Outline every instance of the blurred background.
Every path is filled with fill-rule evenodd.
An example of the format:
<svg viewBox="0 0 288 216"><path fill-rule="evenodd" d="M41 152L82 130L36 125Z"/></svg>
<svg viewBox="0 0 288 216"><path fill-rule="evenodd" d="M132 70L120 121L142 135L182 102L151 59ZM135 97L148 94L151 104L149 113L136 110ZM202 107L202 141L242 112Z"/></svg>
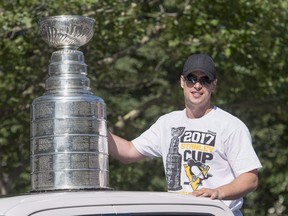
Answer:
<svg viewBox="0 0 288 216"><path fill-rule="evenodd" d="M184 102L179 80L183 64L189 55L196 52L205 52L213 57L217 68L218 88L213 97L213 103L239 117L250 128L254 146L263 165L259 175L261 180L258 189L246 197L243 211L244 215L288 215L288 171L287 167L288 147L288 57L288 1L268 0L235 0L231 1L221 0L140 0L136 1L120 0L48 0L13 0L0 2L0 195L24 193L30 190L30 105L34 99L41 96L45 91L45 81L47 77L49 60L54 49L48 46L40 37L38 21L43 17L58 15L84 15L96 19L94 38L79 50L84 53L92 88L95 95L104 99L107 106L107 118L109 130L128 139L133 139L156 121L159 116L170 111L184 108ZM132 165L124 165L110 157L110 187L120 190L135 190L166 191L166 186L162 160L151 160L147 159Z"/></svg>

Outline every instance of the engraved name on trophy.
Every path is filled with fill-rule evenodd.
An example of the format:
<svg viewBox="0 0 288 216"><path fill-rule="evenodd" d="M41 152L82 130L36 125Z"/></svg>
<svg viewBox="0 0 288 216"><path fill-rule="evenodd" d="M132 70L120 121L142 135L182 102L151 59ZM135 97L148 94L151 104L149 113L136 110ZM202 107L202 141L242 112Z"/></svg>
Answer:
<svg viewBox="0 0 288 216"><path fill-rule="evenodd" d="M52 54L49 66L49 75L45 83L46 91L43 96L37 98L33 101L31 109L31 177L32 191L38 191L72 189L97 189L108 188L109 175L108 160L108 152L106 118L106 107L104 102L101 98L94 96L90 89L90 81L87 75L87 66L84 61L84 54L76 49L87 43L93 37L93 26L96 20L82 16L64 15L58 16L46 17L40 21L40 32L43 38L49 45L58 49Z"/></svg>

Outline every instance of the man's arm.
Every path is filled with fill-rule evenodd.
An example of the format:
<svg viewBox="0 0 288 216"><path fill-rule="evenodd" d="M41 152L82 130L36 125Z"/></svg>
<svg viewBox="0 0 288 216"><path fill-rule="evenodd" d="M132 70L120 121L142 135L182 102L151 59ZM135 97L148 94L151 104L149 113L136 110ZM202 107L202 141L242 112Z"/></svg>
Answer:
<svg viewBox="0 0 288 216"><path fill-rule="evenodd" d="M193 192L192 191L192 195L204 197L210 197L211 199L230 200L234 200L242 197L246 195L250 192L256 189L258 184L258 172L256 169L251 171L244 173L240 175L234 180L230 183L219 187L215 189L202 188Z"/></svg>
<svg viewBox="0 0 288 216"><path fill-rule="evenodd" d="M132 142L124 139L111 133L112 132L108 132L108 146L109 154L120 161L125 164L127 164L135 162L144 158L145 156L140 153L134 146Z"/></svg>

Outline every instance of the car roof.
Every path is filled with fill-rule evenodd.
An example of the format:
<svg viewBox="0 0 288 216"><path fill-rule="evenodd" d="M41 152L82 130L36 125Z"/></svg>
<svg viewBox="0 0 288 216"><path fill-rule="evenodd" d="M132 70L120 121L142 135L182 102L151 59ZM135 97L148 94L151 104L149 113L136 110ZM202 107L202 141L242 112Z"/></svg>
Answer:
<svg viewBox="0 0 288 216"><path fill-rule="evenodd" d="M66 214L62 215L71 215L67 213L69 209L73 209L73 212L79 211L86 212L93 207L99 213L100 209L102 209L101 215L104 213L110 213L140 212L144 213L148 211L147 206L154 211L159 211L156 207L162 206L164 212L178 211L176 207L183 209L185 206L190 208L194 207L195 211L201 211L201 208L212 208L226 213L224 215L233 215L230 210L222 201L208 199L210 198L195 197L191 195L184 195L176 193L164 192L154 192L120 191L56 191L54 192L32 193L9 197L4 198L0 198L0 215L14 216L24 215L45 215L45 211L50 213L46 215L53 215L51 213L58 215L57 211L62 211L66 210ZM141 210L141 206L147 207ZM176 209L173 210L173 205ZM89 215L88 213L84 215Z"/></svg>

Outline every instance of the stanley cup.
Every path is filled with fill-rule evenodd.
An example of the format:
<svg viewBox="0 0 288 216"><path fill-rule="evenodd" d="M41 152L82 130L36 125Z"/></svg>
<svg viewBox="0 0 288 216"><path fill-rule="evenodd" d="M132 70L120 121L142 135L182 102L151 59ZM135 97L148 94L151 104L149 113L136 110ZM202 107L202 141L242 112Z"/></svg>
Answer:
<svg viewBox="0 0 288 216"><path fill-rule="evenodd" d="M93 27L95 20L90 18L81 16L64 15L44 18L40 22L40 32L44 40L51 46L57 49L51 56L49 67L49 75L45 83L46 91L43 96L37 98L33 101L31 109L31 177L32 191L92 189L101 189L108 188L109 175L108 160L108 152L106 118L106 107L104 101L100 98L92 94L90 87L90 81L87 75L87 66L84 61L84 54L76 49L87 43L93 37Z"/></svg>

